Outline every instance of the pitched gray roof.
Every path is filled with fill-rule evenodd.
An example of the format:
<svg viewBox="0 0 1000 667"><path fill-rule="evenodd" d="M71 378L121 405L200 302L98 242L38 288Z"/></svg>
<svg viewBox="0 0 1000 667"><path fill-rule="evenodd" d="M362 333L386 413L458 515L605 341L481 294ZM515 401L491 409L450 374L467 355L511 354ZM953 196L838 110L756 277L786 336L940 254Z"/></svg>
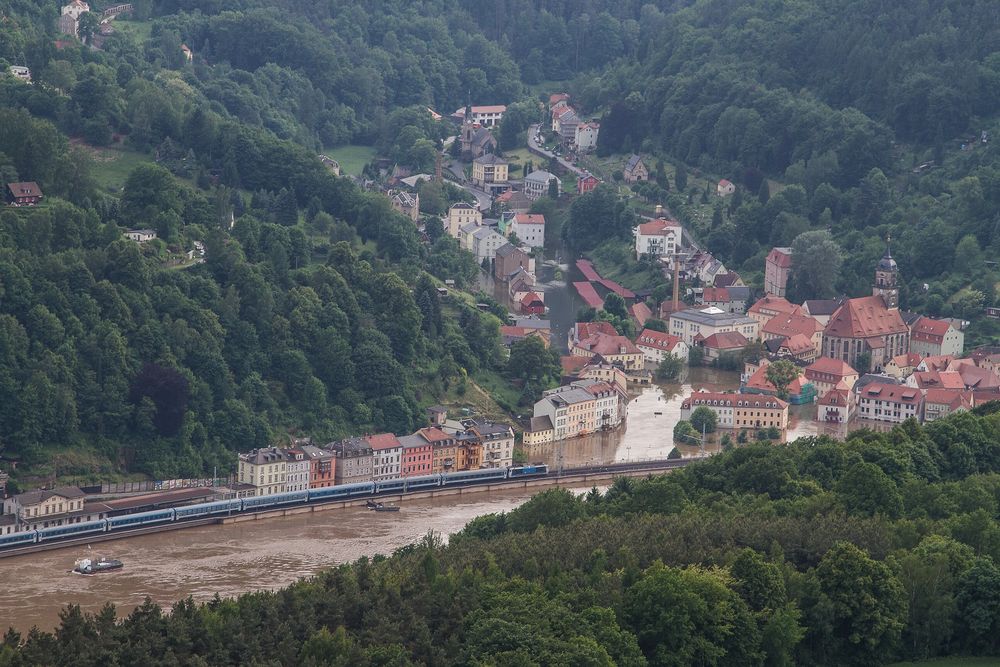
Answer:
<svg viewBox="0 0 1000 667"><path fill-rule="evenodd" d="M13 497L20 505L33 505L44 501L54 496L58 496L70 499L82 498L85 494L77 487L68 486L66 487L59 487L52 489L44 489L26 492Z"/></svg>

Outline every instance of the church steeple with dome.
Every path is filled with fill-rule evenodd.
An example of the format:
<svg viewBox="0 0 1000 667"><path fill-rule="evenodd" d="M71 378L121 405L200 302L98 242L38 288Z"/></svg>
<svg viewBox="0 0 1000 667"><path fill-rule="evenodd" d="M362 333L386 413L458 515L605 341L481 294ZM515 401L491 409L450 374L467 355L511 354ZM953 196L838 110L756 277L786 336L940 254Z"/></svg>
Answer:
<svg viewBox="0 0 1000 667"><path fill-rule="evenodd" d="M899 309L899 292L898 283L899 273L896 261L892 258L890 245L891 237L887 235L886 240L886 249L883 256L876 265L873 292L873 296L881 296L888 309Z"/></svg>

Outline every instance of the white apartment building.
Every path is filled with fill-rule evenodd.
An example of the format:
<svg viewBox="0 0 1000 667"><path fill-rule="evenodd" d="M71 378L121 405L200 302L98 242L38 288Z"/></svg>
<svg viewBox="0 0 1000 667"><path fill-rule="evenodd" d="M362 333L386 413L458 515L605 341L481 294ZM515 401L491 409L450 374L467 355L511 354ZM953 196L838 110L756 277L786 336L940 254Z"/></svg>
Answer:
<svg viewBox="0 0 1000 667"><path fill-rule="evenodd" d="M286 450L287 463L286 466L286 491L298 491L308 489L310 485L310 468L311 462L303 450L293 448Z"/></svg>
<svg viewBox="0 0 1000 667"><path fill-rule="evenodd" d="M401 476L402 444L393 433L383 433L367 437L366 440L372 449L373 457L373 481L378 481L397 478Z"/></svg>
<svg viewBox="0 0 1000 667"><path fill-rule="evenodd" d="M640 224L634 229L636 257L640 259L645 256L651 256L658 259L662 257L671 257L681 248L683 229L678 222L661 218Z"/></svg>
<svg viewBox="0 0 1000 667"><path fill-rule="evenodd" d="M544 247L545 241L545 225L546 223L544 215L536 214L518 213L513 218L510 229L511 233L515 235L522 243L532 248L539 247Z"/></svg>
<svg viewBox="0 0 1000 667"><path fill-rule="evenodd" d="M870 383L861 388L858 393L858 409L857 414L859 418L894 423L901 423L910 417L919 419L922 413L923 395L919 389L903 385L897 385L881 383Z"/></svg>

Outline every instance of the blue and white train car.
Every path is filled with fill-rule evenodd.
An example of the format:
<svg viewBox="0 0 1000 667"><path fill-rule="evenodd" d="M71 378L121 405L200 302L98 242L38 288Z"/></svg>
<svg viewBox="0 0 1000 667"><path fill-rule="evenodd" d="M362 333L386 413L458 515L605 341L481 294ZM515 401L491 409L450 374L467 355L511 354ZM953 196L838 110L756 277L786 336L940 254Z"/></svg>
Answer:
<svg viewBox="0 0 1000 667"><path fill-rule="evenodd" d="M175 517L175 511L172 507L168 509L156 510L125 515L120 516L107 519L108 530L112 530L149 525L166 522L173 521Z"/></svg>
<svg viewBox="0 0 1000 667"><path fill-rule="evenodd" d="M175 508L175 520L182 520L224 513L239 512L242 506L240 498L229 500L197 504Z"/></svg>
<svg viewBox="0 0 1000 667"><path fill-rule="evenodd" d="M359 496L372 495L375 491L375 484L371 482L363 482L354 484L340 485L311 489L308 492L308 501L345 499Z"/></svg>
<svg viewBox="0 0 1000 667"><path fill-rule="evenodd" d="M376 493L398 493L434 487L441 485L443 475L438 474L399 478L397 478L376 482Z"/></svg>
<svg viewBox="0 0 1000 667"><path fill-rule="evenodd" d="M0 537L0 548L1 548L34 543L37 541L37 530L29 530Z"/></svg>
<svg viewBox="0 0 1000 667"><path fill-rule="evenodd" d="M465 485L483 483L494 480L503 480L506 476L506 469L500 468L486 469L463 471L454 473L450 473L443 476L443 484L448 486Z"/></svg>
<svg viewBox="0 0 1000 667"><path fill-rule="evenodd" d="M37 531L39 542L46 540L97 532L103 532L107 530L107 520L101 520L84 522L39 529Z"/></svg>
<svg viewBox="0 0 1000 667"><path fill-rule="evenodd" d="M262 509L268 507L292 503L305 502L308 500L308 490L296 491L269 495L244 498L242 502L242 507L244 511Z"/></svg>

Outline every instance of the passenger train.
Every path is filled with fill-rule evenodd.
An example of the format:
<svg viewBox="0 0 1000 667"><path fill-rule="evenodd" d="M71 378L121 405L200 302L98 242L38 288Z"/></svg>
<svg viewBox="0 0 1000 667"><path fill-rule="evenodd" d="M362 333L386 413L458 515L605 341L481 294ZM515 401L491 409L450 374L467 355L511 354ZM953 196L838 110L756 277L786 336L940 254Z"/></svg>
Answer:
<svg viewBox="0 0 1000 667"><path fill-rule="evenodd" d="M321 503L394 493L402 493L444 486L450 487L476 485L501 480L510 480L547 476L548 465L536 465L506 468L474 470L351 484L211 502L130 514L92 521L27 531L0 537L0 549L74 537L80 535L132 529L169 523L244 512L255 512L294 504Z"/></svg>

